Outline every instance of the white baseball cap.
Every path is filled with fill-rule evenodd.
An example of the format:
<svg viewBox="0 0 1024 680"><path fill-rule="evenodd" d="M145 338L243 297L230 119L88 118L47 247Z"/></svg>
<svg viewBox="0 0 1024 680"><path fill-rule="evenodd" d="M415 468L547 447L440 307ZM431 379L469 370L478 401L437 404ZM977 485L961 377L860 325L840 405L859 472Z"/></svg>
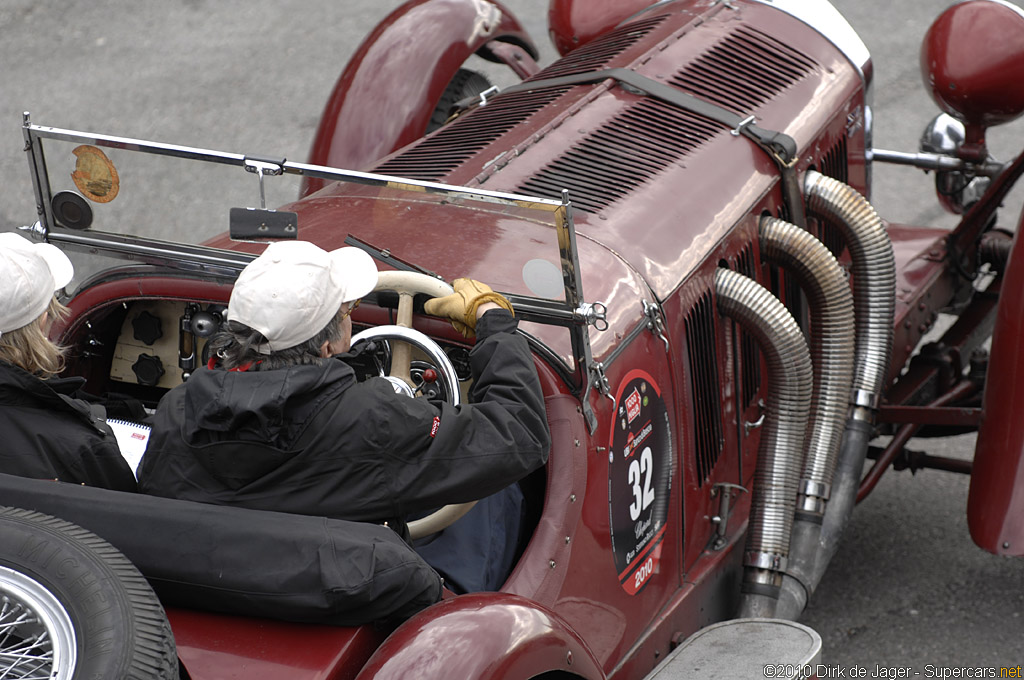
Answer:
<svg viewBox="0 0 1024 680"><path fill-rule="evenodd" d="M46 311L55 292L68 284L74 276L73 265L66 255L54 245L46 243L35 243L14 232L0 232L0 334L22 328L38 318Z"/></svg>
<svg viewBox="0 0 1024 680"><path fill-rule="evenodd" d="M359 299L373 290L379 280L376 264L370 255L358 248L346 247L328 252L309 242L297 241L283 241L270 244L261 255L247 265L236 280L229 302L228 319L244 324L263 334L271 351L277 351L293 347L312 338L323 329L344 303Z"/></svg>

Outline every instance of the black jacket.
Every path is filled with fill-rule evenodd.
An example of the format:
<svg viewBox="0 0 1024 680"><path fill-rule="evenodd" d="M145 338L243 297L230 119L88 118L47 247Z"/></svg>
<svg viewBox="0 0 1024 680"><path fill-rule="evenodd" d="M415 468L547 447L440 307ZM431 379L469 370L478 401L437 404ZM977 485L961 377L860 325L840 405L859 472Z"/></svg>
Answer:
<svg viewBox="0 0 1024 680"><path fill-rule="evenodd" d="M72 397L85 381L79 378L42 380L17 366L0 360L0 472L19 476L79 483L111 489L133 491L137 487L130 465L123 459L110 427L106 424L103 408Z"/></svg>
<svg viewBox="0 0 1024 680"><path fill-rule="evenodd" d="M389 382L376 378L357 383L352 367L342 360L264 371L234 372L204 369L195 372L187 382L171 391L160 401L147 451L139 468L140 490L157 495L221 504L363 521L394 521L410 513L483 498L509 485L545 463L550 443L541 388L525 338L514 334L516 322L505 310L492 310L479 320L477 342L470 355L474 381L469 403L456 408L395 394Z"/></svg>

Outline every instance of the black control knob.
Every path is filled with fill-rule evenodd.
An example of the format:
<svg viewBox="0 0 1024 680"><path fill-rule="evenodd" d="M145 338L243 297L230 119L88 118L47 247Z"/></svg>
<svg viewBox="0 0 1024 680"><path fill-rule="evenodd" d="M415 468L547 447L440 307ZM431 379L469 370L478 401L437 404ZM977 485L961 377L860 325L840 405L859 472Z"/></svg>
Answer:
<svg viewBox="0 0 1024 680"><path fill-rule="evenodd" d="M157 340L163 337L162 324L161 319L147 311L142 311L136 318L132 320L132 324L134 333L134 339L138 340L148 345L152 345Z"/></svg>
<svg viewBox="0 0 1024 680"><path fill-rule="evenodd" d="M162 362L158 357L142 353L139 356L136 362L132 365L132 369L135 374L139 384L153 386L157 385L165 371Z"/></svg>

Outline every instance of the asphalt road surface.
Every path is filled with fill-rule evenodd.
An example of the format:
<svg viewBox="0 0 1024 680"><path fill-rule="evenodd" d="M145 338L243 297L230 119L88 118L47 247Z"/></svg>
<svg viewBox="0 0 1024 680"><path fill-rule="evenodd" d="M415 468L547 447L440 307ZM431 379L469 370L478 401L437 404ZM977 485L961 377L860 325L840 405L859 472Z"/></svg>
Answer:
<svg viewBox="0 0 1024 680"><path fill-rule="evenodd" d="M23 111L31 111L36 123L246 153L269 153L305 161L324 102L348 57L371 27L399 3L394 0L262 0L171 0L143 3L131 0L1 0L0 17L0 231L34 222L34 208L20 128ZM942 677L942 669L1024 665L1024 562L993 557L972 545L964 517L968 480L950 473L925 471L916 474L888 472L872 495L858 507L844 543L803 620L823 635L825 660L849 675L855 669L910 667L922 677ZM876 146L913 152L921 130L937 111L921 85L917 57L920 41L931 20L950 0L840 0L835 4L860 33L874 56ZM930 177L915 169L876 166L874 202L883 216L895 222L947 225L955 223L935 202ZM521 19L541 46L543 64L555 58L546 36L546 3L541 0L510 0L506 3ZM189 203L191 196L164 179L154 181L149 210L152 222L175 215ZM1024 127L1019 123L992 132L989 148L1003 161L1024 147ZM973 437L961 437L940 449L932 442L913 444L939 454L971 457ZM1018 198L1006 210L1007 216L1019 214ZM493 76L500 82L512 80L500 71Z"/></svg>

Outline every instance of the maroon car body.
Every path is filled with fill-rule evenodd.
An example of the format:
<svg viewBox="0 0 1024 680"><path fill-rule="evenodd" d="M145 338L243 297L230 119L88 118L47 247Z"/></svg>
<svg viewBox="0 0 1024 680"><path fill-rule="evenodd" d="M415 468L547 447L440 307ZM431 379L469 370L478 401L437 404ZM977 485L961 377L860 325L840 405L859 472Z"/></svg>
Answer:
<svg viewBox="0 0 1024 680"><path fill-rule="evenodd" d="M1024 310L1020 296L997 296L1022 277L1024 248L993 229L995 210L1024 167L1024 156L1002 166L987 157L984 128L1021 115L1024 99L1004 84L1023 80L1021 49L1024 15L1003 3L970 0L945 13L924 43L922 67L940 105L966 125L966 141L950 153L906 156L872 150L870 106L872 66L865 47L826 2L802 12L799 2L681 0L647 3L553 1L549 19L562 58L541 70L532 42L509 11L493 1L411 0L369 35L337 82L313 143L311 165L280 163L281 171L302 176L301 198L280 208L296 215L300 238L334 249L352 235L398 261L423 266L448 281L463 275L483 280L521 304L548 406L553 446L536 495L532 534L502 591L449 597L393 630L300 624L167 606L182 666L192 678L643 678L700 629L735 616L773 615L761 598L786 598L785 564L763 559L787 556L749 543L771 532L772 490L787 488L786 513L819 525L827 510L814 514L815 482L798 487L809 505L795 508L796 483L765 479L767 462L800 455L782 442L780 381L800 373L799 361L777 358L747 314L726 311L723 269L759 284L784 302L799 333L817 333L814 297L770 252L762 231L768 217L792 221L825 245L857 288L865 279L846 238L808 202L814 177L832 178L851 188L849 200L870 195L871 163L887 160L992 179L954 230L879 222L892 252L891 342L881 363L879 394L862 390L847 404L865 431L895 435L864 480L837 475L832 494L845 483L850 504L867 494L890 464L965 467L950 461L907 457L902 444L921 429L979 430L967 517L978 545L998 554L1024 555L1024 431L1017 417L1024 401L1019 338ZM76 292L58 336L71 350L67 373L85 377L93 394L134 389L150 401L181 378L178 336L162 362L166 378L146 386L118 365L131 362L122 329L133 310L145 309L173 324L187 303L208 309L227 304L233 272L195 263L193 249L166 268L141 250L128 255L143 264L102 273ZM480 101L463 101L447 124L424 137L427 124L456 73L474 52L506 64L527 81ZM115 155L130 153L134 141L26 125L27 138L90 142ZM72 250L100 247L77 230L61 228L41 195L43 236ZM466 344L444 321L418 315L415 326L450 350ZM224 235L202 245L244 260L263 247ZM938 343L918 349L942 310L959 315ZM353 317L364 328L389 322L389 310L364 304ZM561 271L553 296L526 273L536 262L542 271ZM344 182L318 166L349 169ZM1015 36L977 41L978 30ZM995 327L990 359L979 349ZM812 591L819 574L792 588ZM224 157L217 162L244 166L243 157Z"/></svg>

